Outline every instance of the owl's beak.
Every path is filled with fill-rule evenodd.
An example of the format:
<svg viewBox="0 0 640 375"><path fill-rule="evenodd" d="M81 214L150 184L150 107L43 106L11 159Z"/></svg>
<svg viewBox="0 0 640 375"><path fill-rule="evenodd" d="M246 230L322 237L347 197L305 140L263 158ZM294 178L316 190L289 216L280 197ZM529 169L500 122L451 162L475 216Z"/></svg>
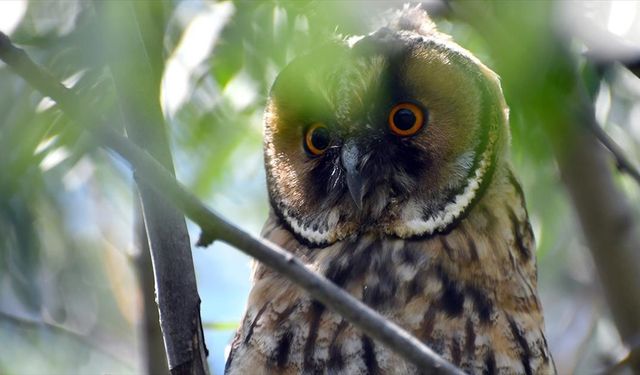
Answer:
<svg viewBox="0 0 640 375"><path fill-rule="evenodd" d="M351 140L343 145L341 153L341 159L342 165L346 174L346 181L351 196L358 209L362 209L362 204L365 191L365 187L363 181L363 179L358 167L360 159L360 152L357 145L354 141Z"/></svg>

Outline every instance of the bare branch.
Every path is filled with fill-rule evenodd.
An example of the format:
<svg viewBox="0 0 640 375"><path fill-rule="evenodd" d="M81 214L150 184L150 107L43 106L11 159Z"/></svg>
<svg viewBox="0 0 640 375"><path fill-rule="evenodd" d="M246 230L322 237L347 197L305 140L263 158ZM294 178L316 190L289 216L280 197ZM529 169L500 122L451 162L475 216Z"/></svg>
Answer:
<svg viewBox="0 0 640 375"><path fill-rule="evenodd" d="M131 367L132 362L129 358L125 358L106 347L104 347L97 342L91 339L87 336L79 333L63 325L59 324L51 323L36 319L19 316L0 310L0 320L11 322L15 326L30 330L34 330L45 329L49 331L55 332L78 342L79 345L92 347L98 352L110 358L124 366Z"/></svg>
<svg viewBox="0 0 640 375"><path fill-rule="evenodd" d="M640 185L640 171L625 153L623 149L615 142L597 122L594 121L587 124L589 128L602 145L611 153L616 163L617 169L622 173L626 173ZM602 56L586 53L585 56L591 61L594 66L600 81L602 81L604 74L616 61L602 58ZM622 62L624 67L637 77L640 78L640 60L634 60L632 61Z"/></svg>
<svg viewBox="0 0 640 375"><path fill-rule="evenodd" d="M117 153L130 163L136 174L146 181L203 229L204 237L224 241L284 275L315 298L338 313L355 326L373 338L379 341L404 358L415 364L424 372L434 374L464 374L463 372L441 357L402 328L384 318L379 314L325 278L307 269L304 264L290 253L269 242L258 238L244 231L217 215L190 193L160 164L148 154L106 126L102 120L89 117L80 109L82 101L38 66L21 50L12 45L7 36L0 32L0 58L15 70L21 76L44 94L55 100L61 109L77 123L97 123L101 124L90 129L100 142Z"/></svg>
<svg viewBox="0 0 640 375"><path fill-rule="evenodd" d="M208 374L207 353L201 327L200 304L189 236L184 215L147 182L134 176L139 192L148 243L151 254L160 326L162 330L169 368L172 374ZM120 109L128 139L146 151L162 164L168 173L175 174L164 120L157 95L149 95L150 92L160 93L160 79L149 59L146 40L162 40L162 35L156 34L156 28L138 26L142 19L135 10L148 14L163 4L159 2L140 2L135 8L132 2L96 2L97 26L101 29L102 41L117 94Z"/></svg>
<svg viewBox="0 0 640 375"><path fill-rule="evenodd" d="M134 209L135 225L134 230L137 252L133 257L138 285L141 292L141 302L140 315L138 319L138 342L141 360L140 365L143 372L147 374L163 374L167 372L168 366L162 333L159 324L159 313L155 299L155 283L152 262L147 234L143 219L143 213L141 203L138 199Z"/></svg>
<svg viewBox="0 0 640 375"><path fill-rule="evenodd" d="M637 270L640 259L640 234L638 230L638 222L629 206L628 200L615 184L612 178L612 171L603 151L593 134L581 129L581 124L595 121L591 107L583 101L580 101L572 117L548 126L564 127L568 134L565 139L571 139L571 146L555 142L555 152L564 182L571 196L597 268L615 321L621 336L626 342L640 332L640 323L637 318L640 313L640 275Z"/></svg>
<svg viewBox="0 0 640 375"><path fill-rule="evenodd" d="M607 148L614 158L619 171L627 174L635 180L640 185L640 170L633 164L614 140L595 122L590 122L589 124L592 132L602 145Z"/></svg>

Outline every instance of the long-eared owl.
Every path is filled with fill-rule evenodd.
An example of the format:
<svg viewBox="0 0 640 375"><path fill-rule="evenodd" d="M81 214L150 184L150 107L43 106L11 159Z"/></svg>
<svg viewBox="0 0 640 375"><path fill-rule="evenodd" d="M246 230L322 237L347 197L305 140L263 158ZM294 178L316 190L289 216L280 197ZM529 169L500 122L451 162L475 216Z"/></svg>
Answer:
<svg viewBox="0 0 640 375"><path fill-rule="evenodd" d="M279 75L271 91L265 114L265 160L271 211L262 236L297 255L311 269L323 275L389 319L400 325L455 365L472 374L546 374L555 372L545 336L537 285L534 236L527 215L523 193L507 160L509 139L508 112L497 76L474 56L437 31L425 12L418 8L406 8L395 15L386 26L366 36L330 42L292 61ZM342 374L410 374L422 371L371 339L276 272L256 263L246 314L232 344L226 370L227 374L296 374L319 373Z"/></svg>

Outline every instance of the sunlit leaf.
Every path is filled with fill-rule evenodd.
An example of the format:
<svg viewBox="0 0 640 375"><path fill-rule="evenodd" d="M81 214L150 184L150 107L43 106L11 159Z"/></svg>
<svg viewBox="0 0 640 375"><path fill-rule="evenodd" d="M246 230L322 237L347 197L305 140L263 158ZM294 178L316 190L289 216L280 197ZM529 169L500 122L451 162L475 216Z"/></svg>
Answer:
<svg viewBox="0 0 640 375"><path fill-rule="evenodd" d="M219 331L229 331L238 329L238 328L240 324L239 322L203 322L203 328L205 329Z"/></svg>

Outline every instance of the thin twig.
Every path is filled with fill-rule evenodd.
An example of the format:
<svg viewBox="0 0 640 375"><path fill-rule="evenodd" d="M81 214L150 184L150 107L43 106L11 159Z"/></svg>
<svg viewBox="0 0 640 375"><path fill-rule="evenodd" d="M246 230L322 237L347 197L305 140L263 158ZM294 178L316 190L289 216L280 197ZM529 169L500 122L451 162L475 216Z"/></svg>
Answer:
<svg viewBox="0 0 640 375"><path fill-rule="evenodd" d="M102 347L92 340L89 340L87 336L81 334L76 332L71 329L59 324L51 323L41 320L23 317L0 310L0 319L11 323L16 326L29 330L35 330L44 329L55 332L78 342L78 344L84 347L89 346L93 348L100 353L107 356L126 367L132 368L131 362Z"/></svg>
<svg viewBox="0 0 640 375"><path fill-rule="evenodd" d="M99 118L88 117L81 109L82 100L63 86L36 64L20 49L14 46L6 35L0 33L0 57L23 78L44 94L55 100L60 108L78 124L87 123L98 123L99 125L90 128L96 139L128 161L138 176L144 179L181 210L203 230L203 238L218 239L255 258L288 278L315 298L339 314L348 321L371 337L379 341L404 358L418 366L424 372L434 374L456 374L460 375L464 373L396 324L387 320L379 314L324 277L311 271L298 259L290 253L271 243L251 235L214 213L169 174L162 165L127 139L106 126L104 121Z"/></svg>
<svg viewBox="0 0 640 375"><path fill-rule="evenodd" d="M606 132L597 122L589 122L589 128L602 145L611 153L616 163L617 169L622 173L626 173L640 185L640 171L636 165L628 158L624 151ZM613 61L603 60L597 56L586 54L586 56L592 61L596 69L599 79L602 80L605 73L612 65ZM623 66L638 78L640 78L640 60L625 62Z"/></svg>
<svg viewBox="0 0 640 375"><path fill-rule="evenodd" d="M617 169L621 172L628 174L631 177L640 185L640 171L626 156L623 150L597 123L593 122L590 127L591 130L600 143L612 154L615 160Z"/></svg>

